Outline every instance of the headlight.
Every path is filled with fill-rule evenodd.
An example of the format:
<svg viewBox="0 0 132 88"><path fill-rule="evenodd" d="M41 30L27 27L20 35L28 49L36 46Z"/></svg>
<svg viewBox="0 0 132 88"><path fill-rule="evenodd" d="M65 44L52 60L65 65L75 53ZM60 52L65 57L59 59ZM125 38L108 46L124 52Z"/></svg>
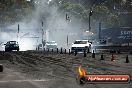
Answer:
<svg viewBox="0 0 132 88"><path fill-rule="evenodd" d="M70 48L73 50L76 48L74 47Z"/></svg>
<svg viewBox="0 0 132 88"><path fill-rule="evenodd" d="M18 45L13 45L16 47L18 47Z"/></svg>

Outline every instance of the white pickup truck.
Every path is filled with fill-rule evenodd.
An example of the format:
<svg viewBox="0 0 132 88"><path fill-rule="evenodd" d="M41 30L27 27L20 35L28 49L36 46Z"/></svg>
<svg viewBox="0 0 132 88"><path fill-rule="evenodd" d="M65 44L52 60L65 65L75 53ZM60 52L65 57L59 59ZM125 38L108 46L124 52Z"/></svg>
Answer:
<svg viewBox="0 0 132 88"><path fill-rule="evenodd" d="M73 45L72 43L71 52L72 53L76 52L74 51L81 52L83 53L85 49L86 51L90 48L91 44L88 40L76 40L74 43Z"/></svg>
<svg viewBox="0 0 132 88"><path fill-rule="evenodd" d="M47 43L46 41L45 48L48 49L57 49L57 43L54 41L48 41Z"/></svg>
<svg viewBox="0 0 132 88"><path fill-rule="evenodd" d="M48 49L57 49L57 43L54 41L49 41L45 43L44 48L42 44L39 44L38 46L38 50L43 50L43 48Z"/></svg>

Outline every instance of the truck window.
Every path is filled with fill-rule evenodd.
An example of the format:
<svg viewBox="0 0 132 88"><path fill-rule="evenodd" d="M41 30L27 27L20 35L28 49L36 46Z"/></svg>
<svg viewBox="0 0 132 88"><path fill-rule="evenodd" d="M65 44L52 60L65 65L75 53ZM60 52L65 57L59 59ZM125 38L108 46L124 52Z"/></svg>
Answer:
<svg viewBox="0 0 132 88"><path fill-rule="evenodd" d="M75 41L74 45L75 44L87 44L87 41Z"/></svg>

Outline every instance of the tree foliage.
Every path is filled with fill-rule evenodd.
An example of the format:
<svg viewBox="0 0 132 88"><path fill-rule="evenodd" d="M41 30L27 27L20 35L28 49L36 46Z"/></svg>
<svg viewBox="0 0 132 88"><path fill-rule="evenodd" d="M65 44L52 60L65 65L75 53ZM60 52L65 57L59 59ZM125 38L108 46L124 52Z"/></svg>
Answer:
<svg viewBox="0 0 132 88"><path fill-rule="evenodd" d="M24 18L27 14L29 14L30 11L31 13L32 8L30 4L26 2L28 1L24 0L0 0L0 12L1 10L0 17L0 24L2 25L6 25L19 21Z"/></svg>
<svg viewBox="0 0 132 88"><path fill-rule="evenodd" d="M70 13L72 15L78 19L83 22L87 22L88 24L90 8L92 8L93 13L91 17L91 23L94 24L96 22L101 22L106 25L104 26L107 27L120 26L120 23L123 23L123 18L120 18L119 14L118 12L122 10L120 9L126 9L127 12L127 9L130 10L130 8L128 9L124 8L123 5L124 4L123 0L52 0L52 5L58 6L59 7L59 11L63 13L66 12ZM33 4L35 3L29 3L25 0L0 0L0 11L4 13L1 13L0 15L1 23L6 21L10 22L20 20L20 18L18 19L17 17L21 17L22 20L24 16L25 18L25 15L30 13L31 10L32 12ZM127 7L128 7L129 3L126 3Z"/></svg>
<svg viewBox="0 0 132 88"><path fill-rule="evenodd" d="M59 8L65 12L71 12L69 13L76 17L80 19L82 22L87 22L88 24L89 20L89 16L90 8L92 8L93 13L91 17L92 18L91 20L94 25L94 22L101 22L106 25L104 26L106 27L119 26L119 20L120 22L119 17L119 15L112 10L110 5L109 7L108 5L103 3L104 2L100 3L97 3L97 2L91 5L91 7L84 5L84 2L83 5L80 1L80 3L74 3L70 2L66 1L68 2L64 1L66 2L62 4L64 5L59 6L61 7ZM113 2L108 2L111 3Z"/></svg>

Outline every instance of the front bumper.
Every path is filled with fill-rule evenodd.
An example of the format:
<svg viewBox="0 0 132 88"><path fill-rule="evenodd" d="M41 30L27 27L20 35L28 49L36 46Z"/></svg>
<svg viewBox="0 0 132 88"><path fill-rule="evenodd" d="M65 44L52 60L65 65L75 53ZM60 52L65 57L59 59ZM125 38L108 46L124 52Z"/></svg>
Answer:
<svg viewBox="0 0 132 88"><path fill-rule="evenodd" d="M19 50L19 47L6 47L5 50Z"/></svg>
<svg viewBox="0 0 132 88"><path fill-rule="evenodd" d="M53 45L48 45L47 44L46 49L57 49L57 46Z"/></svg>
<svg viewBox="0 0 132 88"><path fill-rule="evenodd" d="M72 47L71 50L71 52L76 52L74 51L81 52L85 52L83 51L87 49L84 47Z"/></svg>

